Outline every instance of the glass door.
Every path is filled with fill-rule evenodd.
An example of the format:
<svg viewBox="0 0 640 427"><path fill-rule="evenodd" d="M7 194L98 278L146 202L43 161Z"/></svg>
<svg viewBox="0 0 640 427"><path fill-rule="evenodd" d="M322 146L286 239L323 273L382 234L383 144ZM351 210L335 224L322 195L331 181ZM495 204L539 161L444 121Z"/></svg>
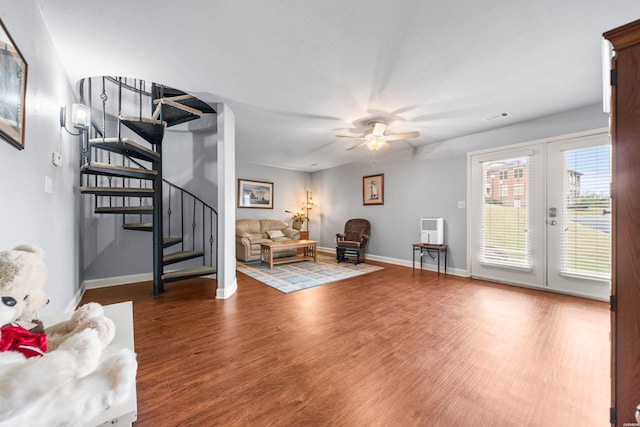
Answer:
<svg viewBox="0 0 640 427"><path fill-rule="evenodd" d="M611 153L608 135L603 134L549 143L547 147L547 198L548 280L548 287L559 291L601 299L607 299L610 294L611 264L611 206L610 193L611 171Z"/></svg>

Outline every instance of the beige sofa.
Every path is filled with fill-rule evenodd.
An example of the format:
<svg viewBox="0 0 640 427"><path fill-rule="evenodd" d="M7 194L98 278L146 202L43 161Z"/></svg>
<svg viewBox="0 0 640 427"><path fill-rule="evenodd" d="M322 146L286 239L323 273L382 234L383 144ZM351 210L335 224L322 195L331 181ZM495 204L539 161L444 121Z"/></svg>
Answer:
<svg viewBox="0 0 640 427"><path fill-rule="evenodd" d="M300 240L300 235L299 231L292 228L284 221L267 219L262 220L240 219L236 221L236 256L238 260L245 261L252 261L260 259L260 245L262 242ZM277 252L274 257L292 256L296 255L296 250Z"/></svg>

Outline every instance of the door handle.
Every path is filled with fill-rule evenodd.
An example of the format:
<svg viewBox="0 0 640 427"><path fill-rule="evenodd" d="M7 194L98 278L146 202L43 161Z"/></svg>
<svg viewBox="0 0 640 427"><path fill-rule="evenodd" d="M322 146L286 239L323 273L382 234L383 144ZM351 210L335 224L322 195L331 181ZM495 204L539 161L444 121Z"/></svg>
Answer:
<svg viewBox="0 0 640 427"><path fill-rule="evenodd" d="M550 223L549 224L553 226L557 224L557 221L556 220L552 220L548 222Z"/></svg>

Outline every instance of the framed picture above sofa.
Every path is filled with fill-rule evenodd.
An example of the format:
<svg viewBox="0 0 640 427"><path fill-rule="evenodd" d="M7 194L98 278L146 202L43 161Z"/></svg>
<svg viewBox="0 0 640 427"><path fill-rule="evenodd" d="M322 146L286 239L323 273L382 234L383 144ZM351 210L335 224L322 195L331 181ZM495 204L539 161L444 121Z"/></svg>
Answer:
<svg viewBox="0 0 640 427"><path fill-rule="evenodd" d="M248 208L273 209L273 200L274 184L271 182L258 181L243 179L238 179L238 208Z"/></svg>

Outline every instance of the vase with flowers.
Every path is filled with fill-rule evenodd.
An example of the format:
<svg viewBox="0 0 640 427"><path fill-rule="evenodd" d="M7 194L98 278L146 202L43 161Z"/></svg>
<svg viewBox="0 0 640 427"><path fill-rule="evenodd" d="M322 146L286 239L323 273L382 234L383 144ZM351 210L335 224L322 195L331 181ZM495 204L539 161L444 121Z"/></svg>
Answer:
<svg viewBox="0 0 640 427"><path fill-rule="evenodd" d="M308 221L308 217L303 213L305 212L298 212L294 213L290 211L286 210L285 212L291 214L292 216L292 228L297 230L301 230L303 225L305 221Z"/></svg>

